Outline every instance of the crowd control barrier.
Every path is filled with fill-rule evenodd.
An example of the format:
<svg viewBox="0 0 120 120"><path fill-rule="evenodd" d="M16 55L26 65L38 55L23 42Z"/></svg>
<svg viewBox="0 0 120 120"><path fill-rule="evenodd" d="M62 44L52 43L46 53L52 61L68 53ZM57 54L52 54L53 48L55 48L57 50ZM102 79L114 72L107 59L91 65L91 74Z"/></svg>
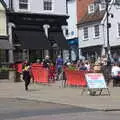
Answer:
<svg viewBox="0 0 120 120"><path fill-rule="evenodd" d="M33 78L33 82L40 83L48 83L48 71L45 67L44 69L41 64L32 64L31 69Z"/></svg>
<svg viewBox="0 0 120 120"><path fill-rule="evenodd" d="M16 70L18 73L22 73L23 64L21 63L17 63L16 66Z"/></svg>
<svg viewBox="0 0 120 120"><path fill-rule="evenodd" d="M85 79L85 73L88 71L79 71L67 70L66 68L65 72L66 80L66 85L69 85L80 86L84 87L87 86L87 83Z"/></svg>

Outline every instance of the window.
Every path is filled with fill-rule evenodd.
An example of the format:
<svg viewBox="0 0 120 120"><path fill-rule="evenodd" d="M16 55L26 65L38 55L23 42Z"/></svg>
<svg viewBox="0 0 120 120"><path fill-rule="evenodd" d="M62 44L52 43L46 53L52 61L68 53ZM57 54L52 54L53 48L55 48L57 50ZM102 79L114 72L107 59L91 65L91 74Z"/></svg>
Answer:
<svg viewBox="0 0 120 120"><path fill-rule="evenodd" d="M44 0L44 10L52 10L52 0Z"/></svg>
<svg viewBox="0 0 120 120"><path fill-rule="evenodd" d="M106 6L106 4L105 3L101 3L99 6L99 9L100 11L105 10Z"/></svg>
<svg viewBox="0 0 120 120"><path fill-rule="evenodd" d="M95 33L95 37L98 37L99 35L99 25L95 25L94 28Z"/></svg>
<svg viewBox="0 0 120 120"><path fill-rule="evenodd" d="M84 39L88 38L88 27L84 27L83 31L84 29Z"/></svg>
<svg viewBox="0 0 120 120"><path fill-rule="evenodd" d="M120 38L120 23L118 23L118 35Z"/></svg>
<svg viewBox="0 0 120 120"><path fill-rule="evenodd" d="M115 3L118 5L120 5L120 0L115 0Z"/></svg>
<svg viewBox="0 0 120 120"><path fill-rule="evenodd" d="M94 4L90 4L88 7L88 13L94 13L95 9L95 5Z"/></svg>
<svg viewBox="0 0 120 120"><path fill-rule="evenodd" d="M69 32L67 28L65 31L66 36L67 35L68 37Z"/></svg>
<svg viewBox="0 0 120 120"><path fill-rule="evenodd" d="M28 0L19 0L19 9L23 9L27 10L28 8Z"/></svg>

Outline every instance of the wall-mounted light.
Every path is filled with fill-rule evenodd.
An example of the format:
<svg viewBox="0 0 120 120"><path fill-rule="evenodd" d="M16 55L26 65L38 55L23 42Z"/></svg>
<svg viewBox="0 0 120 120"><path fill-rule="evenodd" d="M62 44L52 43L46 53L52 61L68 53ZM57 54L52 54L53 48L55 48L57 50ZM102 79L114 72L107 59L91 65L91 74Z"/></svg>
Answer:
<svg viewBox="0 0 120 120"><path fill-rule="evenodd" d="M66 25L62 25L61 28L64 36L66 37L66 33L67 27Z"/></svg>
<svg viewBox="0 0 120 120"><path fill-rule="evenodd" d="M44 24L43 26L46 37L48 38L48 30L50 27L50 25L48 24Z"/></svg>

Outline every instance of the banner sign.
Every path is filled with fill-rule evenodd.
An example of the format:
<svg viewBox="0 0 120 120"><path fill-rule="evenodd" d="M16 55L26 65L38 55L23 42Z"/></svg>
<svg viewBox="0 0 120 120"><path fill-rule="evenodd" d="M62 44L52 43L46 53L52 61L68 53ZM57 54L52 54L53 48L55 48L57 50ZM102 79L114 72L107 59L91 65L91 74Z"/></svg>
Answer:
<svg viewBox="0 0 120 120"><path fill-rule="evenodd" d="M88 88L107 88L104 77L102 73L89 73L85 74L85 77L87 82Z"/></svg>

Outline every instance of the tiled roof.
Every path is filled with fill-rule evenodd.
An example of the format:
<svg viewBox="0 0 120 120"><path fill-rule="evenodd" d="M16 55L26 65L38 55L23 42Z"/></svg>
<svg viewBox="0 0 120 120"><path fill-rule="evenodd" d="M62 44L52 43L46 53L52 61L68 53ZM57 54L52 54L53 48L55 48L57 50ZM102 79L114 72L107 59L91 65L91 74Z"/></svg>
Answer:
<svg viewBox="0 0 120 120"><path fill-rule="evenodd" d="M103 19L105 12L106 11L100 11L98 10L94 13L88 14L88 11L86 14L78 23L78 25L85 24L87 23L101 21Z"/></svg>
<svg viewBox="0 0 120 120"><path fill-rule="evenodd" d="M77 23L83 18L88 10L88 5L94 3L95 0L76 0L77 2Z"/></svg>

